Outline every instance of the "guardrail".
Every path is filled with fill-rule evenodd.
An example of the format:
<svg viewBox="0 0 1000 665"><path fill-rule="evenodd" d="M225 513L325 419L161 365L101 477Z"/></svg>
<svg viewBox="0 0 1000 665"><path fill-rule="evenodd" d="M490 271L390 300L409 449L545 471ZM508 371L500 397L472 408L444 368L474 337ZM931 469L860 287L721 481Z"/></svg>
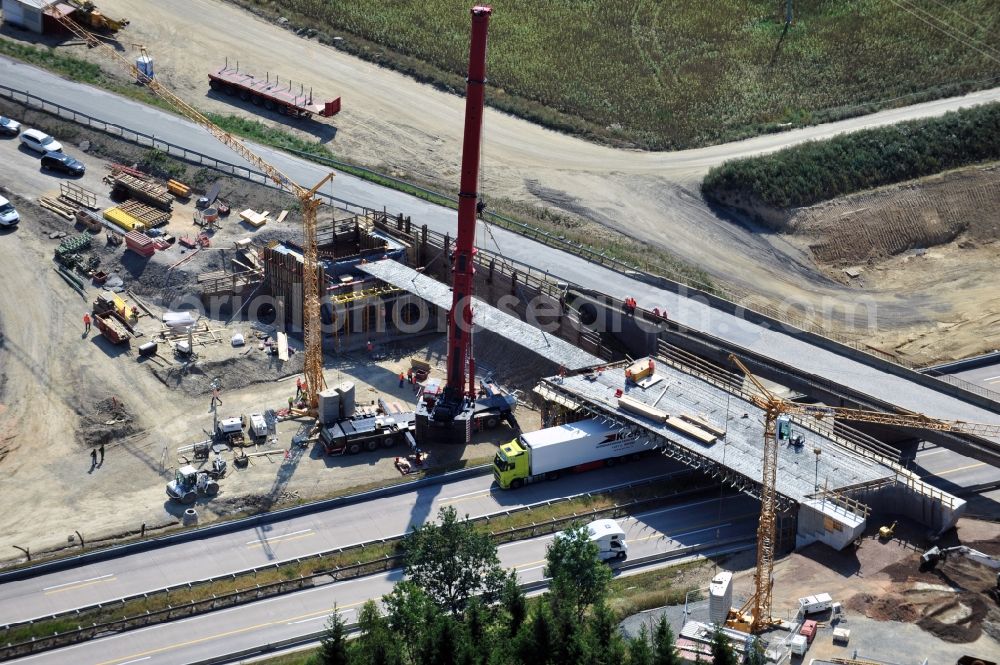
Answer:
<svg viewBox="0 0 1000 665"><path fill-rule="evenodd" d="M709 544L696 545L623 562L615 565L615 570L630 570L683 559L693 556L720 556L750 549L756 541L755 537L725 539ZM232 653L192 662L188 665L224 665L230 663L245 662L245 659L302 648L319 643L326 633L321 630L304 635L241 650ZM544 590L549 586L549 579L545 579L519 584L520 589L526 593ZM360 631L357 623L345 625L345 631L351 638Z"/></svg>
<svg viewBox="0 0 1000 665"><path fill-rule="evenodd" d="M315 570L292 579L251 586L201 600L196 600L160 609L66 630L57 634L7 644L0 648L0 661L50 650L113 633L118 633L221 609L236 606L295 591L354 579L394 569L402 560L403 554L392 554L365 562ZM316 561L318 565L326 557L361 551L372 546L390 544L395 548L405 540L406 535L398 535L265 566L253 568L207 579L173 586L112 601L4 626L2 630L7 632L49 622L68 622L92 612L110 611L140 601L179 592L190 592L196 588L244 577L255 579L258 573L279 569L283 566ZM522 527L515 527L490 534L497 545L531 538L563 530L574 521L622 517L642 508L660 504L687 495L697 494L717 486L714 481L702 487L680 489L655 497L635 500L624 504L582 512ZM488 528L490 520L564 502L575 498L597 496L591 492L543 502L474 519L473 523L484 523ZM625 486L621 490L635 490L664 480L660 477ZM670 478L694 476L694 471L685 470L669 474Z"/></svg>
<svg viewBox="0 0 1000 665"><path fill-rule="evenodd" d="M484 211L483 218L494 224L559 250L567 252L625 275L691 297L700 297L725 303L727 308L754 314L792 330L822 338L831 344L846 347L879 361L912 370L917 367L905 359L869 345L859 336L851 337L816 324L807 318L754 300L753 309L740 304L751 300L752 292L693 281L688 277L661 265L643 264L630 264L589 246L489 211ZM259 171L214 158L138 131L111 123L50 101L36 95L0 84L0 95L51 114L77 122L137 144L164 150L167 154L278 190L284 191ZM336 168L360 170L365 173L427 195L454 202L454 198L376 171L337 160L293 150L287 152ZM1000 393L950 376L942 376L935 379L958 390L1000 405ZM347 210L365 213L377 210L320 192L318 196L341 205ZM654 274L653 270L667 271L670 275Z"/></svg>

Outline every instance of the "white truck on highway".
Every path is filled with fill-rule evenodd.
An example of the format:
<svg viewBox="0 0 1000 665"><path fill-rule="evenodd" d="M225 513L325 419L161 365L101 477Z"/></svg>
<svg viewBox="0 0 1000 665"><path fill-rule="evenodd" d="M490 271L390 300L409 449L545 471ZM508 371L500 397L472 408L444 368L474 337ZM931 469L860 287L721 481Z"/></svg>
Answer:
<svg viewBox="0 0 1000 665"><path fill-rule="evenodd" d="M576 472L614 464L618 459L650 450L652 445L647 437L630 432L613 422L596 419L589 419L523 434L506 444L501 445L494 459L494 476L499 486L504 489L515 488L542 478L553 480L565 472Z"/></svg>
<svg viewBox="0 0 1000 665"><path fill-rule="evenodd" d="M628 547L625 541L625 532L617 522L611 519L601 519L590 523L587 528L591 542L595 543L598 547L598 555L601 560L622 559L626 558Z"/></svg>

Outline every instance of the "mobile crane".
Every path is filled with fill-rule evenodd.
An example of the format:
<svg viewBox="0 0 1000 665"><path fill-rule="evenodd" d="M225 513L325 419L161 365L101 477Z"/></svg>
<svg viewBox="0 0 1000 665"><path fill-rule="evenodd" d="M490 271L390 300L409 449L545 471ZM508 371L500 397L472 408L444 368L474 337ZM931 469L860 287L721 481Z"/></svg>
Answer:
<svg viewBox="0 0 1000 665"><path fill-rule="evenodd" d="M301 186L255 153L237 137L219 127L160 83L158 79L148 77L113 48L69 18L56 14L56 19L67 29L86 42L90 48L96 48L128 72L133 79L145 83L146 87L180 113L205 129L217 139L266 175L279 188L293 193L299 200L304 223L305 238L303 256L304 326L304 373L308 386L310 413L317 414L319 394L326 386L323 374L323 361L316 232L317 211L322 201L315 196L317 191L335 176L332 172L311 188Z"/></svg>
<svg viewBox="0 0 1000 665"><path fill-rule="evenodd" d="M942 421L917 413L896 414L858 409L799 404L777 397L766 388L735 355L730 354L729 359L755 387L757 394L750 395L750 401L765 412L762 486L760 499L761 509L757 535L757 559L754 579L755 591L740 609L731 611L726 623L729 627L749 633L759 633L775 623L771 615L772 580L775 544L777 502L776 479L778 448L778 420L792 415L809 416L819 419L832 418L929 430L954 432L980 436L1000 436L1000 425L980 424L961 421Z"/></svg>
<svg viewBox="0 0 1000 665"><path fill-rule="evenodd" d="M494 425L502 419L516 428L513 411L517 403L513 396L504 394L491 384L484 383L481 395L477 393L473 344L473 311L475 236L477 216L484 206L479 198L478 183L486 75L486 55L488 28L492 10L489 6L475 6L470 10L472 19L459 199L458 226L454 252L451 258L453 277L453 301L448 316L446 383L440 394L425 394L416 411L416 434L420 442L433 438L458 443L468 443L477 422Z"/></svg>

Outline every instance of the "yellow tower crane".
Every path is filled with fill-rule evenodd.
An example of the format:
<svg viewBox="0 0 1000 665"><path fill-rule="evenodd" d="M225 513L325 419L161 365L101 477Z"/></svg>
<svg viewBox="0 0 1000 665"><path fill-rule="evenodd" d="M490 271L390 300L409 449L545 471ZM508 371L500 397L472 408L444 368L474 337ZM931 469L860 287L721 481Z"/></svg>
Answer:
<svg viewBox="0 0 1000 665"><path fill-rule="evenodd" d="M316 232L317 211L322 201L314 196L320 188L336 175L332 172L311 188L301 186L255 153L237 137L219 127L156 80L147 76L114 49L70 19L56 14L59 23L85 41L89 47L98 49L128 72L135 80L143 82L155 94L184 116L209 131L214 137L261 171L281 189L290 190L299 200L304 222L305 239L303 256L304 340L305 357L304 374L308 385L310 410L315 413L318 408L318 394L326 387L323 371L323 362Z"/></svg>
<svg viewBox="0 0 1000 665"><path fill-rule="evenodd" d="M898 414L848 408L798 404L776 396L763 385L736 356L731 354L728 358L746 375L758 393L750 396L752 403L765 412L762 486L760 499L761 507L757 536L757 555L753 594L739 610L731 613L726 625L746 632L757 633L774 624L771 614L772 580L775 547L777 500L776 482L778 443L776 436L776 423L781 415L811 416L818 419L831 418L928 430L951 432L987 437L1000 437L1000 426L956 421L942 421L917 413Z"/></svg>

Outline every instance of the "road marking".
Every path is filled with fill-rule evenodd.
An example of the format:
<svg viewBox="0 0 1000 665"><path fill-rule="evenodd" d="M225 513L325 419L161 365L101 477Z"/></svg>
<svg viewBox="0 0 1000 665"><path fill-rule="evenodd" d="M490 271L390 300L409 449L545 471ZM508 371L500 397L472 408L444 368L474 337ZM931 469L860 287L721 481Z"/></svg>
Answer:
<svg viewBox="0 0 1000 665"><path fill-rule="evenodd" d="M512 541L512 542L501 545L497 547L498 550L513 546L520 545L526 541ZM557 534L555 533L546 535L531 539L529 540L536 541L540 541L548 539L553 539Z"/></svg>
<svg viewBox="0 0 1000 665"><path fill-rule="evenodd" d="M924 478L935 476L942 476L956 472L980 467L986 466L986 463L979 462L974 464L954 468L943 471L930 473Z"/></svg>
<svg viewBox="0 0 1000 665"><path fill-rule="evenodd" d="M277 541L301 534L305 534L314 535L315 532L310 528L309 528L269 538L258 538L257 540L247 541L246 546L261 546L266 543Z"/></svg>
<svg viewBox="0 0 1000 665"><path fill-rule="evenodd" d="M70 582L43 588L46 595L76 589L114 579L114 574L107 574L101 576L78 581Z"/></svg>
<svg viewBox="0 0 1000 665"><path fill-rule="evenodd" d="M150 656L144 656L146 657L139 658L122 663L119 665L129 665L133 663L137 663L143 661L148 660L152 657Z"/></svg>
<svg viewBox="0 0 1000 665"><path fill-rule="evenodd" d="M721 500L716 498L704 500L679 506L651 511L628 516L634 519L637 519L641 517L680 510L686 508L690 508L710 503L719 502L725 500L739 498L743 498L741 494L733 497L727 497Z"/></svg>
<svg viewBox="0 0 1000 665"><path fill-rule="evenodd" d="M948 449L940 448L936 449L933 449L929 451L922 451L917 453L917 458L922 458L924 457L942 453L944 452L948 452Z"/></svg>
<svg viewBox="0 0 1000 665"><path fill-rule="evenodd" d="M989 382L993 382L997 380L1000 380L1000 375L997 375L997 376L985 378L984 381Z"/></svg>
<svg viewBox="0 0 1000 665"><path fill-rule="evenodd" d="M469 492L449 497L442 498L440 501L441 503L465 497L469 497L475 495L479 495L483 496L491 494L491 490L477 490L475 491Z"/></svg>
<svg viewBox="0 0 1000 665"><path fill-rule="evenodd" d="M327 618L327 617L321 615L321 616L295 621L288 622L288 625L294 625L316 621L321 620ZM343 616L350 613L355 611L353 608L348 610L338 610L338 615ZM125 663L120 665L126 665Z"/></svg>
<svg viewBox="0 0 1000 665"><path fill-rule="evenodd" d="M192 640L154 649L123 657L101 662L95 665L124 665L147 659L153 655L166 652L183 647L195 645L217 639L292 622L306 618L327 616L331 613L328 609L275 621L262 623ZM347 608L354 607L368 602L367 599L343 606Z"/></svg>

